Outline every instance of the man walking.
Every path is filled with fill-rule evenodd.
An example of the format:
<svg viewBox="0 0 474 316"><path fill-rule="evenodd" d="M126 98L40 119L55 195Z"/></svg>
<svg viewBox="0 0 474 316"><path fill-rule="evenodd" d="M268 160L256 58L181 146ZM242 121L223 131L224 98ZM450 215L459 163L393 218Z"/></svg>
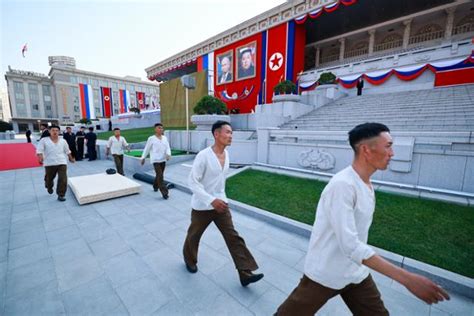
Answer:
<svg viewBox="0 0 474 316"><path fill-rule="evenodd" d="M84 155L84 141L85 139L84 126L81 126L79 130L76 134L76 140L77 148L76 161L79 161L83 159Z"/></svg>
<svg viewBox="0 0 474 316"><path fill-rule="evenodd" d="M238 272L242 286L259 281L265 275L251 273L259 267L243 240L234 227L225 191L226 174L229 168L229 155L225 148L231 144L232 138L232 129L229 123L222 121L218 121L212 125L212 131L215 141L214 145L199 152L194 161L188 181L190 188L193 193L191 203L192 208L191 223L188 230L183 249L184 260L187 270L192 273L197 273L197 261L199 242L202 235L211 222L215 224L222 234Z"/></svg>
<svg viewBox="0 0 474 316"><path fill-rule="evenodd" d="M155 135L149 137L146 144L141 157L141 165L143 165L148 154L150 154L150 161L153 165L156 173L155 180L153 186L155 193L159 189L164 199L169 199L169 194L168 189L164 183L164 172L167 160L171 159L171 151L169 143L166 136L162 135L164 131L162 123L156 123L155 126Z"/></svg>
<svg viewBox="0 0 474 316"><path fill-rule="evenodd" d="M366 123L357 126L349 132L349 142L355 153L352 165L337 173L329 182L321 195L317 208L315 220L304 267L304 275L299 284L278 309L277 316L296 315L313 315L332 297L339 294L354 315L388 315L380 294L369 272L370 268L391 278L405 286L414 295L429 304L449 299L449 296L443 289L426 278L406 271L390 263L375 253L373 249L367 245L368 235L375 208L375 193L369 178L378 170L385 170L393 154L392 139L386 126L378 123Z"/></svg>
<svg viewBox="0 0 474 316"><path fill-rule="evenodd" d="M76 146L76 135L72 132L72 128L70 127L66 127L66 130L63 135L63 139L66 141L68 145L70 150L73 157L76 157L77 153Z"/></svg>
<svg viewBox="0 0 474 316"><path fill-rule="evenodd" d="M67 189L67 159L68 157L70 162L74 163L74 157L72 156L67 143L64 139L59 139L59 132L60 130L58 126L51 126L50 131L50 137L46 137L41 139L37 147L37 154L39 163L45 165L45 185L49 194L53 194L54 180L57 174L58 175L58 179L56 191L59 201L66 201L65 196Z"/></svg>
<svg viewBox="0 0 474 316"><path fill-rule="evenodd" d="M120 136L120 128L114 128L114 136L110 137L107 143L106 150L106 157L111 153L114 159L116 167L118 173L124 176L123 165L124 153L124 149L129 150L129 145L124 137Z"/></svg>
<svg viewBox="0 0 474 316"><path fill-rule="evenodd" d="M28 128L25 134L27 139L27 143L31 143L31 135L32 133L30 129Z"/></svg>
<svg viewBox="0 0 474 316"><path fill-rule="evenodd" d="M97 136L94 132L94 128L93 127L89 127L89 134L88 132L85 136L85 138L87 149L89 160L90 161L96 160L97 158L96 145Z"/></svg>

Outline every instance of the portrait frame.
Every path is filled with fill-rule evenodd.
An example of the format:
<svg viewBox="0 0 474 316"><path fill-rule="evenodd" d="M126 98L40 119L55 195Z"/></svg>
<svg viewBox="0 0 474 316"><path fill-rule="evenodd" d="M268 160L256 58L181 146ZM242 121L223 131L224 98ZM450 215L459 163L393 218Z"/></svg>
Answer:
<svg viewBox="0 0 474 316"><path fill-rule="evenodd" d="M216 85L223 85L231 83L234 81L234 53L232 49L229 50L219 54L216 54L215 61L216 83ZM222 59L226 57L230 59L230 78L225 80L224 82L221 82L221 77L223 74L221 66Z"/></svg>
<svg viewBox="0 0 474 316"><path fill-rule="evenodd" d="M235 48L235 57L236 55L235 63L236 75L235 80L238 81L254 78L256 76L257 62L257 41L250 42ZM246 71L241 64L241 60L244 53L250 49L251 59L251 66L254 70L249 73L242 73Z"/></svg>

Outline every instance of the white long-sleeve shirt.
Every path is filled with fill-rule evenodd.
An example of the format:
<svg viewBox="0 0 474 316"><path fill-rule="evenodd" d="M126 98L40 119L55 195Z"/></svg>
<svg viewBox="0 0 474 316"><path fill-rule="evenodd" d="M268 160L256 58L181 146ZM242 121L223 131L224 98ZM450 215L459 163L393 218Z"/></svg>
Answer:
<svg viewBox="0 0 474 316"><path fill-rule="evenodd" d="M368 187L350 165L338 173L333 177L323 191L317 207L316 217L310 241L304 269L305 275L314 281L332 289L341 289L351 283L357 284L363 281L369 274L369 269L361 263L375 254L374 250L367 244L369 229L371 225L375 208L375 195L373 189Z"/></svg>
<svg viewBox="0 0 474 316"><path fill-rule="evenodd" d="M55 144L50 137L42 138L38 144L36 152L38 154L43 154L43 166L67 165L67 160L68 156L71 152L67 143L64 139L60 138L58 140Z"/></svg>
<svg viewBox="0 0 474 316"><path fill-rule="evenodd" d="M194 161L193 166L188 179L188 183L192 193L191 205L193 210L213 210L211 203L217 198L227 202L228 202L225 192L226 175L229 169L229 157L228 153L225 149L225 160L224 167L221 165L217 156L210 146L198 153Z"/></svg>
<svg viewBox="0 0 474 316"><path fill-rule="evenodd" d="M128 144L125 138L121 136L120 136L118 140L115 136L111 136L108 140L107 144L107 148L109 148L112 155L123 155L124 153L124 149L128 147Z"/></svg>
<svg viewBox="0 0 474 316"><path fill-rule="evenodd" d="M144 159L150 154L150 163L158 163L166 161L166 155L171 156L171 151L169 143L166 136L162 135L161 140L155 135L148 137L147 142L143 151L141 158Z"/></svg>

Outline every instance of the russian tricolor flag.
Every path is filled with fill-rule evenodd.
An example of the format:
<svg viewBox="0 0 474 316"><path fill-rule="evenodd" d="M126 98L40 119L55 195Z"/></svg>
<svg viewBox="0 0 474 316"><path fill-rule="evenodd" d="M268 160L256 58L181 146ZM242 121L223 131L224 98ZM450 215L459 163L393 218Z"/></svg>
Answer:
<svg viewBox="0 0 474 316"><path fill-rule="evenodd" d="M82 116L83 118L94 119L96 118L95 113L93 101L93 91L91 86L86 84L79 84L80 97L81 107Z"/></svg>
<svg viewBox="0 0 474 316"><path fill-rule="evenodd" d="M125 113L129 111L130 105L130 95L129 91L120 89L119 93L120 97L120 113Z"/></svg>

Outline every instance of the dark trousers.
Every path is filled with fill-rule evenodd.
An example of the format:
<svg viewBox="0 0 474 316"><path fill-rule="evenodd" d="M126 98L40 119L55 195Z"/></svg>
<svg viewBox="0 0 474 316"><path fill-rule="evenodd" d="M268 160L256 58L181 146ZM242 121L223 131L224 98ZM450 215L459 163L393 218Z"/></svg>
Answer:
<svg viewBox="0 0 474 316"><path fill-rule="evenodd" d="M97 158L97 154L95 145L93 146L87 146L88 156L89 160L96 160Z"/></svg>
<svg viewBox="0 0 474 316"><path fill-rule="evenodd" d="M358 96L362 95L362 88L357 88L357 96Z"/></svg>
<svg viewBox="0 0 474 316"><path fill-rule="evenodd" d="M76 157L77 155L77 151L75 143L73 144L69 144L68 146L71 152L72 157Z"/></svg>
<svg viewBox="0 0 474 316"><path fill-rule="evenodd" d="M195 265L197 261L199 243L202 235L211 222L214 222L221 233L229 250L235 265L238 270L248 270L252 271L258 269L258 265L247 247L242 237L241 238L234 227L230 211L219 213L215 210L201 211L192 210L191 219L191 223L189 227L183 249L184 259L187 263Z"/></svg>
<svg viewBox="0 0 474 316"><path fill-rule="evenodd" d="M124 175L123 164L124 157L125 156L121 155L114 154L113 156L117 171L119 174Z"/></svg>
<svg viewBox="0 0 474 316"><path fill-rule="evenodd" d="M54 180L57 174L58 175L58 179L57 183L56 192L59 196L65 196L67 189L67 165L56 165L54 166L45 166L45 185L48 190L53 189L54 185Z"/></svg>
<svg viewBox="0 0 474 316"><path fill-rule="evenodd" d="M31 137L30 136L26 136L27 140L27 143L31 143L32 141L31 142Z"/></svg>
<svg viewBox="0 0 474 316"><path fill-rule="evenodd" d="M77 147L76 160L82 160L84 156L84 141L82 140L77 142Z"/></svg>
<svg viewBox="0 0 474 316"><path fill-rule="evenodd" d="M164 171L166 166L166 162L162 162L160 163L153 163L154 168L156 174L153 186L154 190L158 190L158 188L163 196L168 196L168 189L164 183Z"/></svg>
<svg viewBox="0 0 474 316"><path fill-rule="evenodd" d="M299 284L279 308L276 315L281 316L300 315L298 316L314 315L328 300L337 295L340 295L354 316L370 315L375 316L383 315L385 316L389 314L384 305L379 292L370 274L368 277L359 284L351 284L340 290L331 289L313 281L304 275Z"/></svg>

